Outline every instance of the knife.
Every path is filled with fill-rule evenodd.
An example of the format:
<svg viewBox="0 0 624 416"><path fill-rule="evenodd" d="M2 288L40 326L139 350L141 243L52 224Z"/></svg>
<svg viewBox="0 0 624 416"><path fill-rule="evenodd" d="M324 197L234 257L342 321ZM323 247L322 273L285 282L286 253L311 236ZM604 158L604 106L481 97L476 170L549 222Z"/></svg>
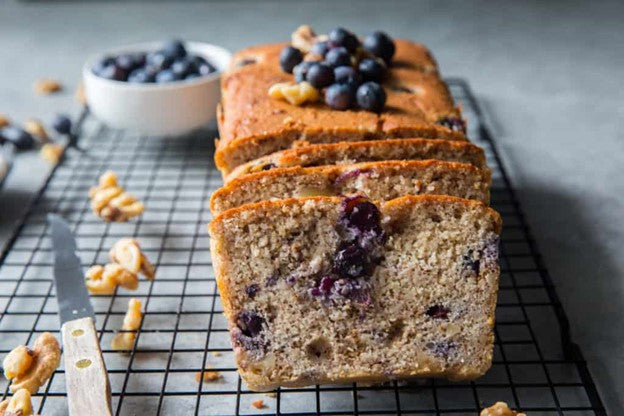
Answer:
<svg viewBox="0 0 624 416"><path fill-rule="evenodd" d="M48 222L50 226L55 257L54 266L54 273L64 355L65 373L69 412L70 416L98 415L109 416L112 415L110 387L108 376L101 352L94 324L95 315L86 289L80 260L76 254L76 243L67 223L58 215L48 214Z"/></svg>

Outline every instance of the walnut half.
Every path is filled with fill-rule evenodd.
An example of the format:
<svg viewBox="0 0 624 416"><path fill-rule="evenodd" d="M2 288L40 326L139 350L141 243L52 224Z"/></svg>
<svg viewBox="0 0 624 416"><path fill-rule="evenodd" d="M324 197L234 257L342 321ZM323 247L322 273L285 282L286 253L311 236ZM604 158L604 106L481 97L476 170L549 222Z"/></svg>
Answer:
<svg viewBox="0 0 624 416"><path fill-rule="evenodd" d="M33 411L31 401L31 395L29 391L25 389L20 389L10 398L1 402L0 403L0 416L29 416L33 415Z"/></svg>
<svg viewBox="0 0 624 416"><path fill-rule="evenodd" d="M126 193L123 187L118 186L116 174L111 171L106 171L99 179L98 186L92 187L89 192L89 196L91 199L91 206L94 213L99 217L110 222L124 222L131 218L139 215L143 213L145 208L143 204L131 195Z"/></svg>
<svg viewBox="0 0 624 416"><path fill-rule="evenodd" d="M111 261L134 273L141 273L149 279L153 280L155 272L154 271L154 267L143 253L137 240L128 238L123 238L115 243L109 252L109 256Z"/></svg>
<svg viewBox="0 0 624 416"><path fill-rule="evenodd" d="M29 353L24 354L22 346L18 346L7 356L3 365L7 365L6 359L17 359L19 363L10 363L11 368L18 371L12 379L13 381L10 387L11 392L16 392L21 389L25 389L32 393L36 393L41 386L48 380L59 365L60 361L61 352L59 344L56 338L50 332L43 332L36 340L32 349L32 359L30 365L25 366L28 360Z"/></svg>

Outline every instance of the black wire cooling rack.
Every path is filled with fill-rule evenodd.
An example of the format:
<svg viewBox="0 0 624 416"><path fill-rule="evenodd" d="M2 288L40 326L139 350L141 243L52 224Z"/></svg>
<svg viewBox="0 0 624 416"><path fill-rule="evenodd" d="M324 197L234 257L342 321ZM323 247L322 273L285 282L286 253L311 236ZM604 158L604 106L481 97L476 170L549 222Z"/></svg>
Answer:
<svg viewBox="0 0 624 416"><path fill-rule="evenodd" d="M0 357L20 343L31 344L43 330L58 334L58 321L52 274L53 260L45 214L57 211L72 224L84 266L107 263L107 251L119 237L137 237L148 257L158 266L155 281L142 281L137 291L118 290L113 296L92 296L102 348L111 383L114 414L119 415L247 415L251 414L352 415L478 414L479 409L500 399L533 415L606 415L605 410L579 348L570 339L568 322L500 159L472 92L465 81L451 78L449 85L468 118L470 136L485 149L493 175L492 204L501 214L505 223L501 243L501 274L493 367L484 377L472 382L453 383L439 380L397 382L373 386L355 384L278 390L270 395L248 391L237 375L210 259L206 225L210 219L208 201L211 193L222 183L212 161L214 132L204 132L182 139L162 139L132 136L105 128L88 116L81 118L80 150L67 150L64 160L52 173L0 256ZM137 221L107 224L91 214L87 192L106 169L113 169L126 189L146 203L147 210ZM110 350L111 337L119 329L130 297L141 299L145 315L132 352L124 355ZM46 416L67 414L64 373L62 366L34 398L35 409ZM207 367L223 376L215 381L196 381L197 374ZM0 377L0 387L7 396L9 382ZM257 409L250 403L262 399L264 407Z"/></svg>

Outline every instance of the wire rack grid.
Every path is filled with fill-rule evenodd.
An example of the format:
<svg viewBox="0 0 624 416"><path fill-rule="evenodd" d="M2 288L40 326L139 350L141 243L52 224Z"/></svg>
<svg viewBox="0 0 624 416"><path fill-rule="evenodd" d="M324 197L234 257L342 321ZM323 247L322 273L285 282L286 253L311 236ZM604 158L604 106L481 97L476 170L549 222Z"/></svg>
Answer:
<svg viewBox="0 0 624 416"><path fill-rule="evenodd" d="M265 414L286 415L476 415L481 408L501 399L534 415L606 415L605 410L578 346L571 342L567 320L520 207L476 101L465 80L448 79L452 94L463 106L473 141L484 148L493 174L492 204L503 216L504 228L501 240L501 274L493 367L483 378L470 382L453 383L441 380L389 383L375 386L357 384L280 389L270 395L249 391L237 375L210 259L206 225L210 220L208 197L222 182L212 162L214 132L204 131L180 140L139 137L105 128L89 116L81 117L80 152L71 148L49 178L0 255L0 357L20 343L29 344L44 330L58 335L58 321L52 274L53 258L45 214L56 211L72 224L83 266L107 263L108 250L119 237L137 237L148 257L157 265L157 279L141 282L138 291L117 290L113 296L92 296L103 354L111 382L113 406L115 415L154 414L237 415ZM87 192L106 169L113 169L126 189L146 203L147 211L137 220L126 223L105 223L91 214ZM124 355L110 349L110 340L120 326L130 297L142 299L145 315L133 349ZM64 372L62 366L33 399L35 408L46 416L67 414ZM217 381L202 381L205 368L221 373ZM0 377L0 389L8 396L9 381ZM256 400L264 401L260 409L251 404Z"/></svg>

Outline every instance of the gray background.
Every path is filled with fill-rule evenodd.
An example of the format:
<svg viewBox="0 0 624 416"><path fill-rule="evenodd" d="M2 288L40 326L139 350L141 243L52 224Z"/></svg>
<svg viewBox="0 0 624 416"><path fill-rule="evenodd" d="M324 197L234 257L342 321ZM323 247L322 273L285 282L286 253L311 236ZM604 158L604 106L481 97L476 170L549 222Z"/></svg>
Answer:
<svg viewBox="0 0 624 416"><path fill-rule="evenodd" d="M622 299L624 288L624 221L624 182L621 170L624 161L624 90L622 83L624 60L624 2L443 2L366 1L362 2L321 1L307 2L252 1L163 3L85 2L17 2L0 0L0 111L19 121L33 116L47 120L56 112L76 112L78 107L73 98L83 61L93 52L116 45L176 36L191 40L210 41L234 50L250 43L283 40L299 23L310 23L321 32L340 24L360 33L376 29L423 42L433 50L444 75L466 77L486 107L491 125L502 149L514 183L571 322L574 338L581 346L611 414L624 413L624 403L619 393L624 391L624 311ZM27 201L50 169L34 152L20 156L0 196L0 242L4 242ZM37 97L32 91L32 82L41 76L61 79L69 90L55 97Z"/></svg>

